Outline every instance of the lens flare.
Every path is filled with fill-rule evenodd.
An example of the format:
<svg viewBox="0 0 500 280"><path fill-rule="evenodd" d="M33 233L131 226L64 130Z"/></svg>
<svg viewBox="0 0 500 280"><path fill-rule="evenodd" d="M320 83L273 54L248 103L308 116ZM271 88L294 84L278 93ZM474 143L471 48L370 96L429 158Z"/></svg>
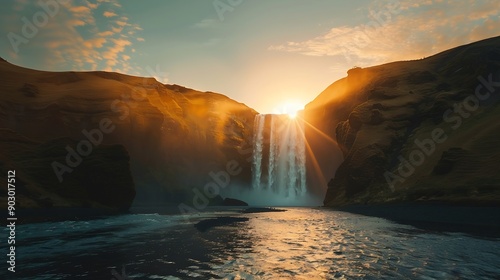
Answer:
<svg viewBox="0 0 500 280"><path fill-rule="evenodd" d="M303 110L304 106L297 102L294 102L290 101L284 103L280 106L275 109L273 113L275 114L279 114L288 115L289 118L293 120L297 117L299 110Z"/></svg>

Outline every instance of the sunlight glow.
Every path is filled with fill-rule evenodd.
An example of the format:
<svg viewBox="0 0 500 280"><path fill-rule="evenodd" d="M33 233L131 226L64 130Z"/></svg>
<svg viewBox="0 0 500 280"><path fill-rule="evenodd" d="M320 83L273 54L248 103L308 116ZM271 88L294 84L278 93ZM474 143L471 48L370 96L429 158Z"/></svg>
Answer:
<svg viewBox="0 0 500 280"><path fill-rule="evenodd" d="M304 106L297 102L291 101L289 101L282 104L282 105L275 109L273 113L278 114L283 114L287 115L291 119L295 119L297 116L298 112L304 109Z"/></svg>

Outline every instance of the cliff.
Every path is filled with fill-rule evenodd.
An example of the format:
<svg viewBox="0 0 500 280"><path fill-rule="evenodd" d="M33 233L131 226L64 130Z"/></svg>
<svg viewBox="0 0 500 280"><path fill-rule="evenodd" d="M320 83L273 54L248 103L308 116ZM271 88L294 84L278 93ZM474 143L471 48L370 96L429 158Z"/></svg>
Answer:
<svg viewBox="0 0 500 280"><path fill-rule="evenodd" d="M209 173L226 170L228 162L235 160L242 171L230 178L230 184L247 183L251 180L251 140L255 111L220 94L209 92L202 92L176 85L165 85L152 78L139 77L107 72L51 72L39 71L16 66L0 60L0 128L6 128L34 141L43 143L62 138L70 138L76 142L68 148L75 150L81 141L90 141L92 150L89 156L81 155L83 163L90 162L97 146L106 145L123 145L130 156L130 165L137 192L135 203L147 205L171 203L177 204L181 201L192 201L194 187L203 190L204 184L213 180ZM66 160L60 160L59 169L48 170L44 176L58 182L77 181L79 166L74 168L75 172L66 172L64 166L71 168ZM52 147L54 153L68 153L65 146ZM84 146L81 153L86 154ZM9 150L3 150L8 156Z"/></svg>
<svg viewBox="0 0 500 280"><path fill-rule="evenodd" d="M347 77L335 82L306 107L304 116L311 124L336 141L344 159L329 182L324 204L328 206L339 206L353 204L375 204L393 202L426 201L465 204L500 204L500 173L496 164L500 159L500 147L497 143L500 135L500 125L497 121L500 115L499 97L500 87L500 36L449 50L421 60L397 62L366 68L354 68L349 71Z"/></svg>
<svg viewBox="0 0 500 280"><path fill-rule="evenodd" d="M54 176L49 176L53 172L52 165L54 161L64 162L66 156L65 147L75 145L77 141L67 138L61 138L41 143L31 140L7 129L0 129L0 180L6 182L9 169L15 172L14 190L17 210L37 208L91 208L114 211L125 211L130 207L135 196L134 182L130 172L128 152L120 145L102 145L96 148L72 173L67 179L61 182ZM1 185L2 191L0 198L2 204L7 205L7 182Z"/></svg>

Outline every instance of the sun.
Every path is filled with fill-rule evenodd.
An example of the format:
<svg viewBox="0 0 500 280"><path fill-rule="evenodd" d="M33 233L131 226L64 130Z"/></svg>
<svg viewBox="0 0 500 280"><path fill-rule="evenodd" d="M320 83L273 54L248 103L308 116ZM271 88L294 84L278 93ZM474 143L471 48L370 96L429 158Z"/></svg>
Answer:
<svg viewBox="0 0 500 280"><path fill-rule="evenodd" d="M296 119L299 111L303 110L304 106L297 102L292 101L288 101L283 103L273 111L277 114L287 115L291 120Z"/></svg>

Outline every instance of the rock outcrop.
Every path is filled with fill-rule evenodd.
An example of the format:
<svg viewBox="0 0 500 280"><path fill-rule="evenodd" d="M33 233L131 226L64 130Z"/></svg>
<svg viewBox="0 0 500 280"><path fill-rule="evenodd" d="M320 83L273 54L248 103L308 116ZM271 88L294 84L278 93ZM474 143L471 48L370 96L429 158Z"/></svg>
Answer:
<svg viewBox="0 0 500 280"><path fill-rule="evenodd" d="M15 172L14 182L17 210L26 209L49 208L90 208L114 211L126 211L131 205L135 196L135 188L129 165L129 155L122 145L99 145L79 166L75 167L68 179L59 182L56 176L48 176L53 174L52 165L54 161L64 162L66 157L65 147L76 145L76 141L69 138L60 138L41 143L29 139L7 129L0 129L0 180L7 182L7 176L9 169ZM2 184L2 193L0 200L2 204L7 205L7 184Z"/></svg>
<svg viewBox="0 0 500 280"><path fill-rule="evenodd" d="M225 198L223 202L223 205L226 206L248 206L248 203L245 202L241 200L230 198Z"/></svg>
<svg viewBox="0 0 500 280"><path fill-rule="evenodd" d="M344 159L329 182L324 202L326 206L339 206L351 204L374 204L400 201L437 201L453 203L500 203L500 174L497 167L500 156L498 141L500 134L500 125L497 121L500 113L500 36L446 51L422 60L397 62L366 68L356 68L349 71L347 77L335 82L306 107L304 116L311 124L336 141Z"/></svg>
<svg viewBox="0 0 500 280"><path fill-rule="evenodd" d="M6 128L32 140L43 143L62 138L70 138L76 141L70 148L76 150L76 144L82 140L89 140L93 146L120 144L125 148L130 156L130 164L137 191L135 203L146 205L163 205L167 203L177 204L182 201L192 201L194 187L203 191L205 183L213 181L211 174L225 171L229 162L236 162L241 171L230 178L229 185L248 183L251 179L251 145L253 129L254 110L223 95L211 92L202 92L176 85L165 85L152 78L136 77L117 73L99 72L43 72L24 68L2 61L0 65L0 128ZM61 176L64 182L78 180L76 172L64 172ZM57 172L49 170L44 175L51 180L58 180ZM65 146L55 147L53 153L67 153ZM88 156L82 156L84 163L90 161L95 150Z"/></svg>

